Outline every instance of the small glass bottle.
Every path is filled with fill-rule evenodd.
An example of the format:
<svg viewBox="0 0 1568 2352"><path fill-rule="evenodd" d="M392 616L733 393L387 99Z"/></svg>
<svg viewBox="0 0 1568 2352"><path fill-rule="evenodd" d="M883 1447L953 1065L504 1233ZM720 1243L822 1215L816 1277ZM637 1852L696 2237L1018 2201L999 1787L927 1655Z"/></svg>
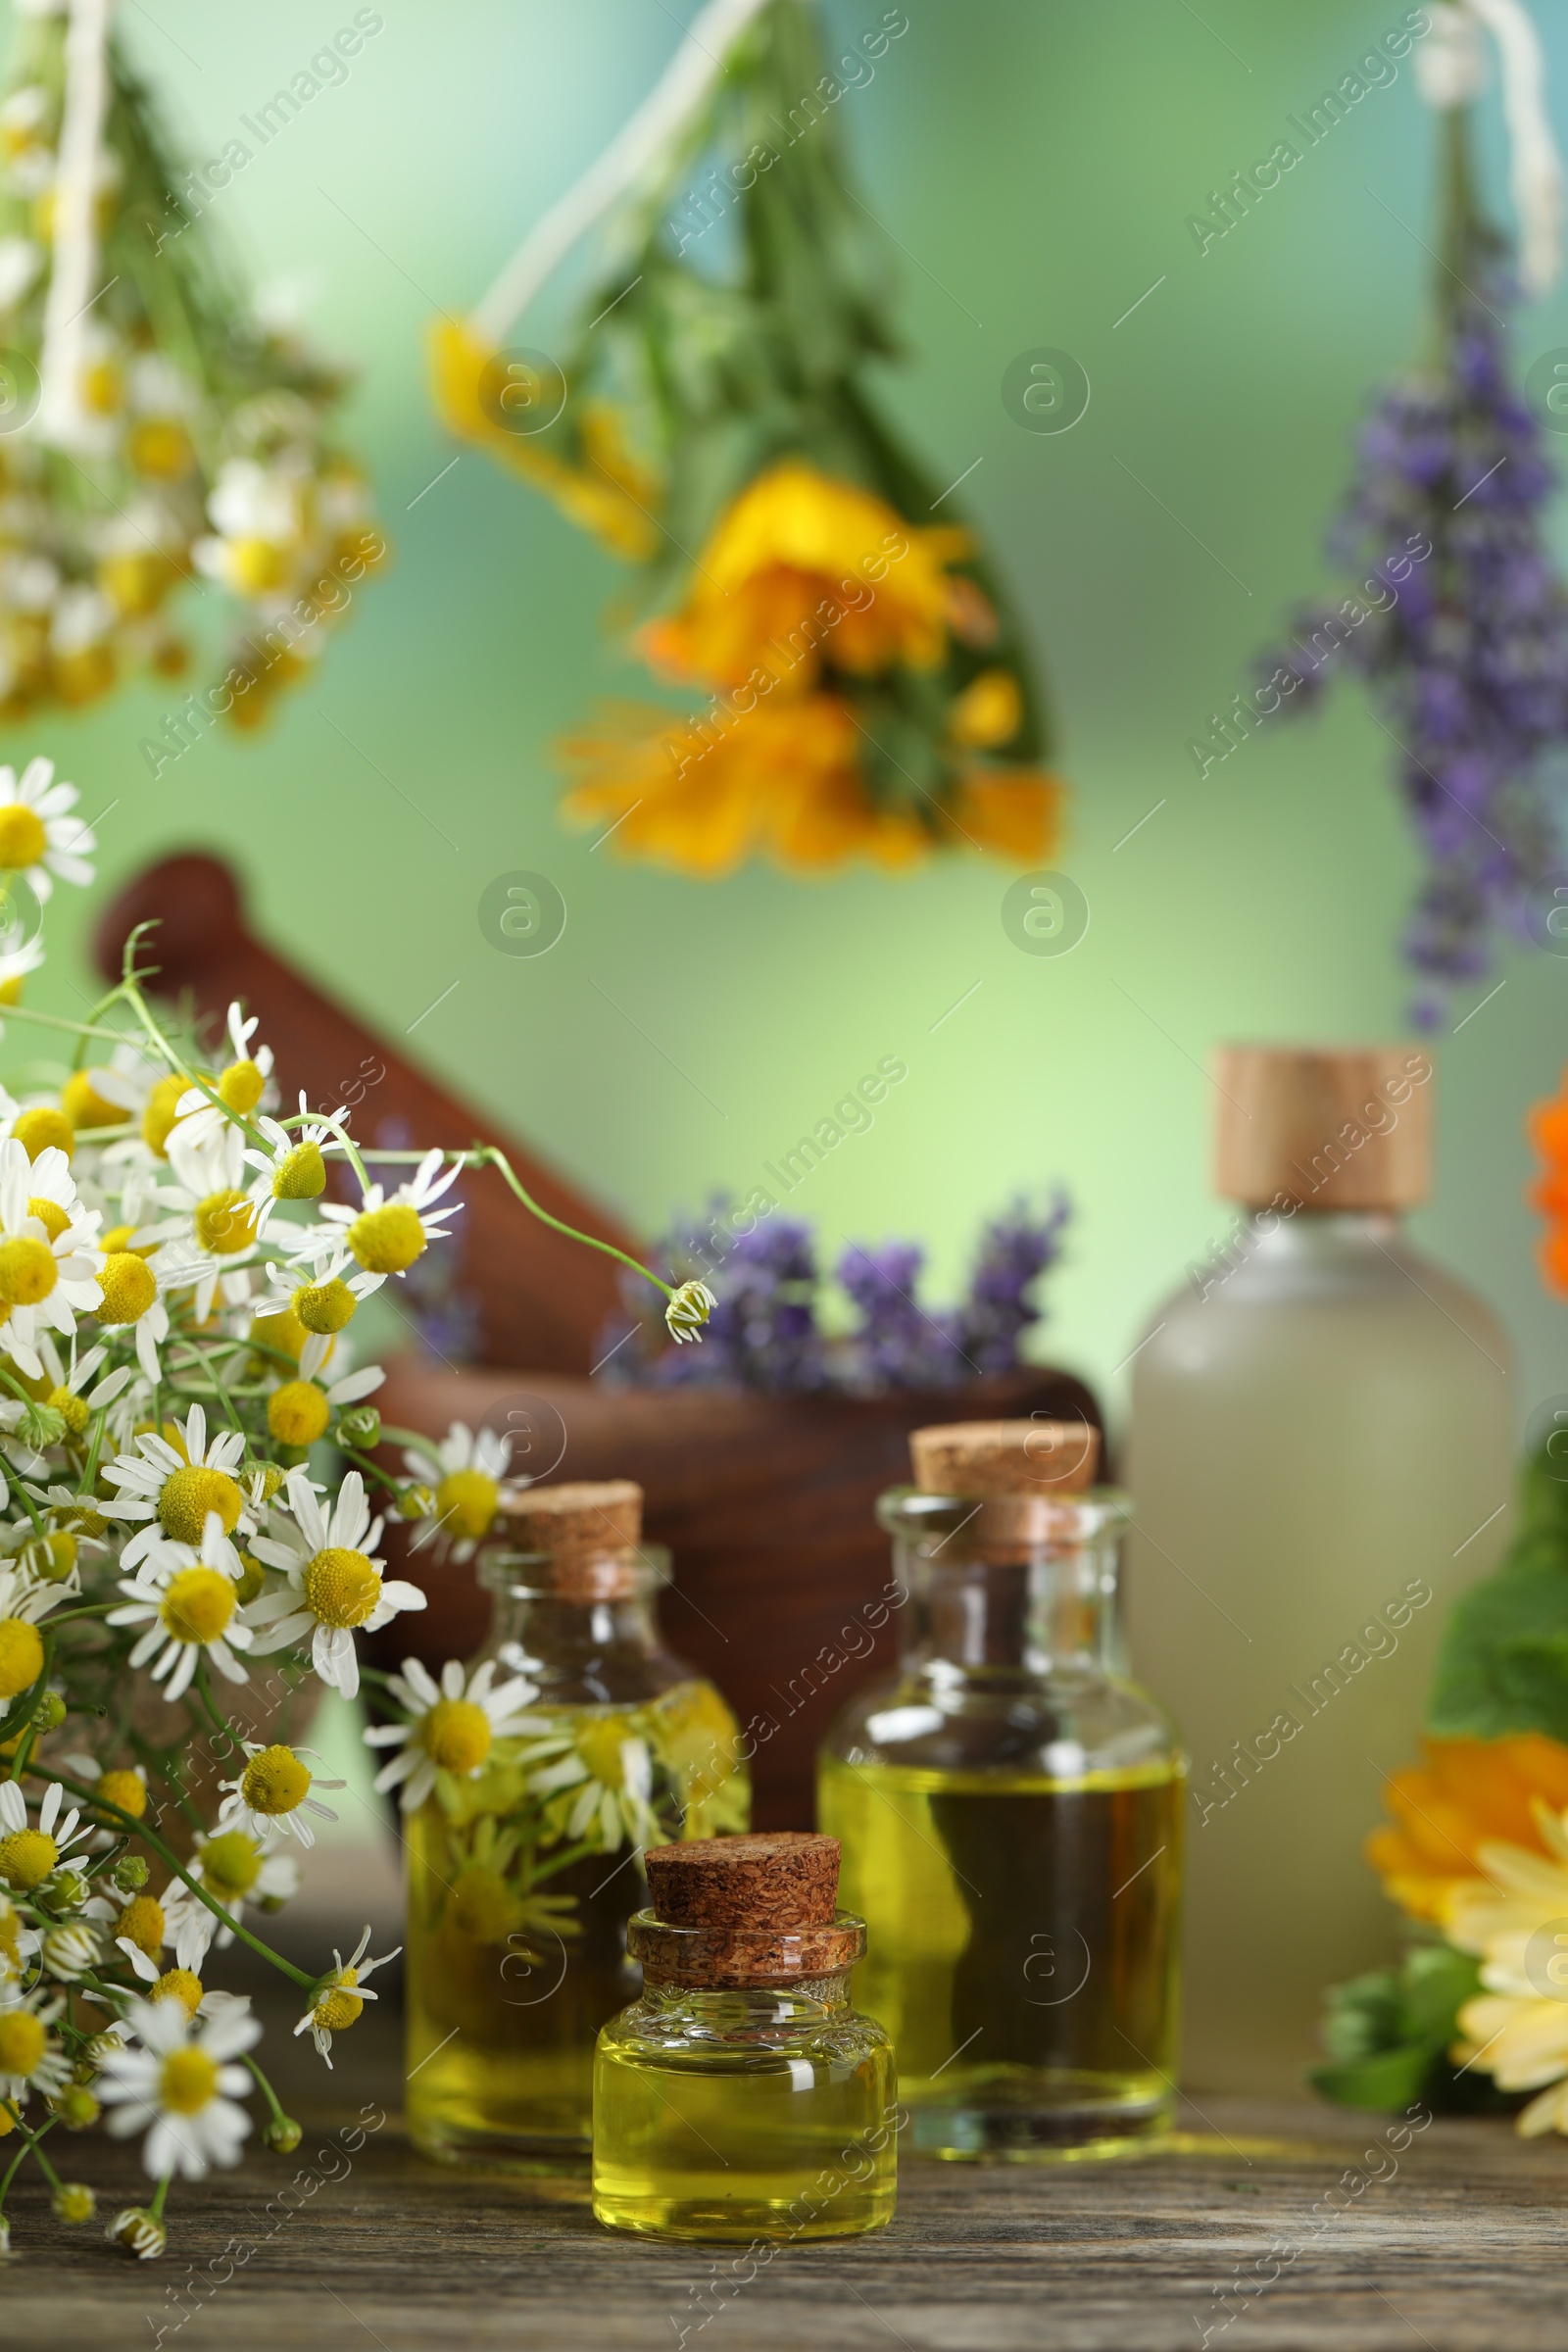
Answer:
<svg viewBox="0 0 1568 2352"><path fill-rule="evenodd" d="M1174 2099L1184 1759L1162 1711L1108 1666L1122 1496L1090 1489L1099 1434L1082 1426L1024 1422L952 1425L911 1434L917 1487L884 1494L878 1516L894 1538L904 1649L900 1672L851 1702L825 1742L819 1764L818 1820L842 1840L844 1898L868 1921L869 1951L855 1991L893 2034L914 2148L944 2157L1052 2158L1117 2153L1167 2129Z"/></svg>
<svg viewBox="0 0 1568 2352"><path fill-rule="evenodd" d="M600 2026L637 1993L637 1966L627 1950L626 1923L645 1901L642 1847L747 1830L751 1793L734 1717L716 1690L663 1647L656 1620L656 1594L668 1578L668 1552L641 1542L641 1489L629 1481L521 1489L505 1501L502 1539L481 1553L479 1574L496 1598L490 1637L473 1663L494 1658L499 1679L520 1675L536 1688L520 1734L495 1740L481 1773L465 1781L442 1775L409 1829L407 2113L412 2141L428 2156L536 2174L575 2176L585 2188L591 2134L593 2048Z"/></svg>
<svg viewBox="0 0 1568 2352"><path fill-rule="evenodd" d="M898 2121L894 2052L883 2027L850 2007L850 1971L867 1948L864 1922L836 1908L840 1846L831 1837L786 1833L668 1846L644 1857L654 1904L631 1922L630 1946L645 1970L643 1995L600 2034L594 2076L593 2210L605 2225L647 2235L751 2241L848 2236L883 2227L895 2211Z"/></svg>

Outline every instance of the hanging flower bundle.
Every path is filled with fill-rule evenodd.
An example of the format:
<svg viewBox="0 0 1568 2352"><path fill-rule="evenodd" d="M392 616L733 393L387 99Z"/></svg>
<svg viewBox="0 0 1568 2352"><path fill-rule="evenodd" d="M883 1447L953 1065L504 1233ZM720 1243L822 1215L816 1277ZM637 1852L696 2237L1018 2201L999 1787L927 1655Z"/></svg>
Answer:
<svg viewBox="0 0 1568 2352"><path fill-rule="evenodd" d="M880 416L866 381L871 368L896 356L879 233L848 182L833 109L908 24L896 9L831 71L806 0L711 0L660 87L581 185L550 212L468 322L435 329L436 400L448 425L534 482L641 572L645 620L632 644L683 704L612 708L567 742L569 816L612 831L618 852L712 877L759 854L804 871L832 868L857 856L899 868L939 848L979 848L1028 864L1046 857L1055 836L1062 787L1049 771L1050 720L1008 603L975 535ZM612 262L589 297L564 366L502 348L525 305L572 243L612 207Z"/></svg>
<svg viewBox="0 0 1568 2352"><path fill-rule="evenodd" d="M96 2125L140 2137L151 2196L108 2217L107 2236L143 2260L163 2252L170 2181L237 2161L260 2093L270 2147L287 2154L300 2138L251 2053L262 2032L246 2001L210 1982L209 1962L238 1939L283 1973L321 2056L372 1999L366 1937L312 1976L265 1942L266 1915L290 1896L324 1784L292 1730L321 1685L354 1696L364 1675L356 1639L425 1603L418 1587L386 1576L380 1542L387 1515L419 1523L416 1539L463 1559L497 1517L509 1442L457 1427L435 1450L415 1433L384 1430L370 1399L384 1375L354 1360L354 1318L367 1296L406 1274L451 1227L459 1170L491 1163L532 1207L501 1153L359 1150L343 1108L288 1111L256 1021L231 1006L223 1051L207 1054L160 1021L133 967L80 1022L33 1012L18 1001L37 941L0 960L5 1020L35 1024L73 1057L17 1099L0 1087L0 2259L10 2248L5 2195L24 2165L37 2167L63 2224L93 2219L95 2191L68 2174L68 2136ZM0 771L0 903L91 879L92 837L46 760ZM411 1664L389 1689L407 1761L453 1769ZM695 1339L713 1300L697 1282L664 1291L670 1332ZM462 1769L478 1769L496 1728L473 1690ZM405 1476L375 1458L384 1438L408 1444ZM326 1198L331 1167L351 1171L350 1199Z"/></svg>
<svg viewBox="0 0 1568 2352"><path fill-rule="evenodd" d="M248 729L263 723L282 688L310 673L362 580L387 558L361 471L335 441L335 416L346 383L283 325L265 322L230 279L206 214L240 164L237 141L200 176L179 169L148 92L126 62L104 0L33 0L18 14L16 49L0 109L0 720L94 702L135 672L182 677L192 658L184 627L203 611L225 612L230 637L205 697L207 712Z"/></svg>
<svg viewBox="0 0 1568 2352"><path fill-rule="evenodd" d="M1546 514L1557 484L1537 419L1512 379L1505 317L1518 291L1542 293L1558 270L1563 178L1543 109L1539 37L1518 0L1468 0L1466 7L1432 7L1433 28L1414 58L1422 92L1442 117L1443 195L1432 345L1422 365L1380 397L1363 431L1354 487L1330 538L1331 553L1355 570L1352 591L1337 604L1302 608L1291 642L1269 658L1255 702L1259 712L1311 709L1343 670L1367 680L1428 869L1402 942L1405 957L1425 985L1412 1010L1421 1024L1436 1022L1452 989L1489 971L1497 937L1528 935L1532 893L1558 860L1550 761L1568 747L1568 594L1550 557ZM1503 62L1521 236L1517 268L1477 205L1465 109L1486 79L1481 25L1496 32Z"/></svg>

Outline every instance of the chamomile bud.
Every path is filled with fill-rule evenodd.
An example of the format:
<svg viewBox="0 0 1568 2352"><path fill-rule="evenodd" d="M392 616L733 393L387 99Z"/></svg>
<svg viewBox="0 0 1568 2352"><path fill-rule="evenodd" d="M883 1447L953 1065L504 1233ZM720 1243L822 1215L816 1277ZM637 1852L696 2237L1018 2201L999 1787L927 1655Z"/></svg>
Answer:
<svg viewBox="0 0 1568 2352"><path fill-rule="evenodd" d="M676 1344L697 1340L717 1302L715 1295L702 1282L694 1279L682 1284L673 1294L665 1309L665 1322Z"/></svg>

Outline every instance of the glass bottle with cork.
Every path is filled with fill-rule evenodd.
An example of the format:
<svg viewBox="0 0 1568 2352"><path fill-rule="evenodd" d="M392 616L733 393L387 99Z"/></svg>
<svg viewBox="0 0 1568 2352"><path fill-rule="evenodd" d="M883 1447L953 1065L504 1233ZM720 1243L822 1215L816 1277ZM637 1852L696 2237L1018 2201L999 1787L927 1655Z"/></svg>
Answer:
<svg viewBox="0 0 1568 2352"><path fill-rule="evenodd" d="M409 1826L407 2109L411 2138L428 2156L577 2180L585 2191L591 2131L593 2048L600 2027L635 1996L639 1977L626 1943L627 1922L646 1900L641 1848L747 1830L751 1795L735 1719L718 1692L664 1646L655 1615L658 1592L669 1580L668 1552L641 1541L642 1490L629 1480L527 1488L504 1495L499 1539L480 1552L479 1576L495 1597L490 1637L472 1664L495 1659L499 1676L524 1678L534 1691L513 1737L495 1740L481 1771L464 1780L442 1774Z"/></svg>
<svg viewBox="0 0 1568 2352"><path fill-rule="evenodd" d="M1122 1495L1093 1487L1100 1433L1081 1424L952 1424L911 1434L915 1486L885 1494L877 1515L894 1540L903 1657L898 1674L854 1700L837 1721L819 1759L818 1821L843 1842L843 1898L866 1919L870 1948L857 1980L857 1998L891 2031L914 2148L944 2157L1055 2158L1116 2153L1165 2130L1173 2107L1184 1759L1163 1712L1109 1665Z"/></svg>
<svg viewBox="0 0 1568 2352"><path fill-rule="evenodd" d="M884 2027L851 2008L850 1971L867 1948L864 1922L838 1909L839 1841L825 1835L784 1833L671 1845L645 1855L652 1905L632 1919L628 1941L645 1974L642 1997L601 2031L595 2067L593 2207L602 2224L642 2234L745 2241L842 2237L883 2227L895 2211L898 2119L894 2053Z"/></svg>
<svg viewBox="0 0 1568 2352"><path fill-rule="evenodd" d="M1392 1915L1361 1848L1383 1813L1387 1777L1414 1760L1442 1625L1452 1596L1496 1564L1514 1477L1511 1356L1505 1334L1483 1302L1410 1243L1400 1221L1430 1191L1433 1063L1419 1046L1343 1049L1250 1046L1224 1048L1215 1061L1216 1188L1245 1213L1153 1314L1133 1358L1128 1478L1137 1505L1129 1545L1127 1617L1134 1669L1154 1678L1180 1720L1192 1754L1184 2049L1198 2085L1238 2091L1294 2089L1313 2049L1324 1987L1388 1961Z"/></svg>

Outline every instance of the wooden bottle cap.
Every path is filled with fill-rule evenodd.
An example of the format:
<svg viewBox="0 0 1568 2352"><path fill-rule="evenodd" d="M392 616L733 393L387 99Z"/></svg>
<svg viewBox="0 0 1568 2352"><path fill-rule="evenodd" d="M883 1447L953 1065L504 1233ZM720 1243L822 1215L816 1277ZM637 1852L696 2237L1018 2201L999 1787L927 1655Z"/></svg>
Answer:
<svg viewBox="0 0 1568 2352"><path fill-rule="evenodd" d="M630 1480L503 1488L496 1533L500 1539L520 1550L550 1555L549 1584L564 1597L589 1600L621 1597L642 1584L644 1567L638 1551L642 1528L643 1489Z"/></svg>
<svg viewBox="0 0 1568 2352"><path fill-rule="evenodd" d="M839 1839L827 1835L786 1832L691 1840L647 1850L644 1859L654 1908L662 1923L698 1928L795 1929L832 1924L835 1914L841 1849Z"/></svg>
<svg viewBox="0 0 1568 2352"><path fill-rule="evenodd" d="M710 1989L753 1987L822 1977L853 1965L864 1952L864 1923L836 1909L841 1841L829 1836L805 1833L775 1833L688 1841L650 1849L643 1855L654 1909L635 1916L628 1929L628 1949L642 1962L648 1982Z"/></svg>
<svg viewBox="0 0 1568 2352"><path fill-rule="evenodd" d="M1250 1209L1289 1201L1306 1211L1395 1210L1418 1203L1430 1193L1432 1060L1418 1046L1388 1045L1353 1048L1228 1046L1216 1052L1215 1190Z"/></svg>
<svg viewBox="0 0 1568 2352"><path fill-rule="evenodd" d="M1099 1460L1100 1431L1089 1424L1033 1420L960 1423L932 1426L910 1432L909 1443L916 1486L927 1493L988 1498L1011 1495L1063 1496L1080 1494L1093 1485Z"/></svg>

